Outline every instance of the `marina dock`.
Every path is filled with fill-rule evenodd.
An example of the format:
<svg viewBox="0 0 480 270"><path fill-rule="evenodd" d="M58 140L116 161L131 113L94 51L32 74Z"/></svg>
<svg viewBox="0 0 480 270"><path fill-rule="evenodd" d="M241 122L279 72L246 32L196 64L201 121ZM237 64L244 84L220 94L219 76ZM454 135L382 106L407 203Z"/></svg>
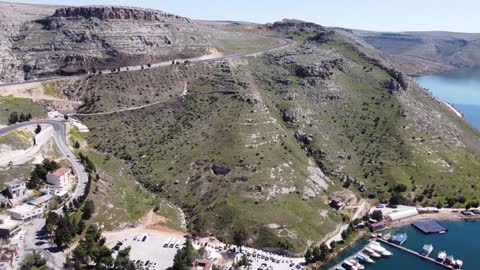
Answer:
<svg viewBox="0 0 480 270"><path fill-rule="evenodd" d="M385 240L381 238L376 238L377 241L384 243L388 245L404 251L417 256L423 259L424 259L448 269L457 269L452 266L446 265L443 263L438 261L433 258L426 256L422 255L418 252L414 251L404 247Z"/></svg>

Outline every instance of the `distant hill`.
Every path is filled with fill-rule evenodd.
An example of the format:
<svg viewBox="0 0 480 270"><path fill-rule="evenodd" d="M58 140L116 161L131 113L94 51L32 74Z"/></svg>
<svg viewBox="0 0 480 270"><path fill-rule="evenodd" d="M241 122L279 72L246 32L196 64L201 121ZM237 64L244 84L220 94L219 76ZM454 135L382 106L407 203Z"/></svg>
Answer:
<svg viewBox="0 0 480 270"><path fill-rule="evenodd" d="M449 70L461 67L480 67L480 34L444 32L401 32L397 33L379 32L374 32L358 30L345 30L349 31L383 53L388 57L402 70L410 74L421 74Z"/></svg>

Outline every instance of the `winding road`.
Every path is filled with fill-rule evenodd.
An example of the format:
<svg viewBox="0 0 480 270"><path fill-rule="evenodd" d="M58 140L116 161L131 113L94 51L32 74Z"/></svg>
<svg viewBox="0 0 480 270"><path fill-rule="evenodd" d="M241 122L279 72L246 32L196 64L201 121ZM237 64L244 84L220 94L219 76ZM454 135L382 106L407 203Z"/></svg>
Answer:
<svg viewBox="0 0 480 270"><path fill-rule="evenodd" d="M66 127L64 121L52 120L36 120L32 121L24 122L14 124L0 129L0 136L8 133L18 128L26 126L31 125L43 124L52 126L54 130L54 139L60 151L68 160L71 163L77 177L78 181L74 192L67 204L71 202L73 199L77 199L83 195L86 186L88 182L88 175L85 171L83 165L79 162L75 156L68 147L66 140Z"/></svg>

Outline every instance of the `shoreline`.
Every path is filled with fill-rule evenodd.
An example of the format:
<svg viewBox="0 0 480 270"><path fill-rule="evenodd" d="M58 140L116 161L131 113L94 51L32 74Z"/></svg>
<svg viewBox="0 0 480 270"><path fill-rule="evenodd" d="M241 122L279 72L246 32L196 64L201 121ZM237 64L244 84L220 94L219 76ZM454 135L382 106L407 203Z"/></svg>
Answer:
<svg viewBox="0 0 480 270"><path fill-rule="evenodd" d="M480 215L476 215L466 216L460 213L461 210L457 210L439 209L439 213L427 213L421 214L403 219L398 221L391 222L384 230L376 232L381 232L390 230L410 225L414 222L429 220L442 221L457 221L476 220L480 220ZM364 230L360 231L358 236L354 239L347 245L335 251L331 255L328 261L316 264L314 269L323 269L327 270L329 269L324 267L332 263L336 258L354 245L360 242L364 237L368 236L369 232Z"/></svg>

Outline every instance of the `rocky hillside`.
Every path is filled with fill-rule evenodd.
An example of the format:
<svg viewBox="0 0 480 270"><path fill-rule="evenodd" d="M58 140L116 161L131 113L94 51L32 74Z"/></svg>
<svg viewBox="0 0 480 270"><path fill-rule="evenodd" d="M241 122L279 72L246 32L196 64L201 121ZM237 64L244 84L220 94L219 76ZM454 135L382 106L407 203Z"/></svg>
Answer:
<svg viewBox="0 0 480 270"><path fill-rule="evenodd" d="M16 80L62 75L82 74L93 71L153 63L181 58L187 58L210 54L212 33L209 29L197 25L186 18L154 10L120 7L59 7L55 10L50 7L39 8L35 5L11 5L6 3L1 5L14 8L0 9L0 23L3 37L0 50L5 56L5 64L2 72L2 81L6 82ZM24 13L30 15L26 15L20 20L13 20L13 17ZM36 11L32 15L28 13L29 8Z"/></svg>
<svg viewBox="0 0 480 270"><path fill-rule="evenodd" d="M15 81L23 78L23 74L19 71L23 65L21 59L18 58L14 49L17 37L22 30L24 30L24 24L28 23L52 14L58 7L42 5L35 5L0 2L0 57L1 61L0 66L0 83L8 81Z"/></svg>
<svg viewBox="0 0 480 270"><path fill-rule="evenodd" d="M214 64L176 65L154 69L94 76L87 82L65 90L66 95L84 96L83 112L104 112L132 106L151 105L140 109L103 115L81 116L92 132L86 138L95 148L125 160L131 165L133 175L145 186L181 206L187 215L190 232L203 236L214 235L227 242L240 235L246 244L267 248L279 248L300 252L310 243L318 241L342 221L342 216L327 206L329 196L345 194L360 197L375 196L384 201L396 194L406 203L436 205L462 194L469 201L479 198L480 152L480 134L464 121L372 49L343 34L314 25L293 21L285 21L269 26L269 34L295 39L296 45L255 57ZM401 184L407 187L405 191L397 191L396 187Z"/></svg>
<svg viewBox="0 0 480 270"><path fill-rule="evenodd" d="M372 46L385 54L402 70L410 74L422 74L449 70L461 67L480 67L480 34L457 33L445 32L414 32L392 33L383 33L354 30L350 32L359 37Z"/></svg>

